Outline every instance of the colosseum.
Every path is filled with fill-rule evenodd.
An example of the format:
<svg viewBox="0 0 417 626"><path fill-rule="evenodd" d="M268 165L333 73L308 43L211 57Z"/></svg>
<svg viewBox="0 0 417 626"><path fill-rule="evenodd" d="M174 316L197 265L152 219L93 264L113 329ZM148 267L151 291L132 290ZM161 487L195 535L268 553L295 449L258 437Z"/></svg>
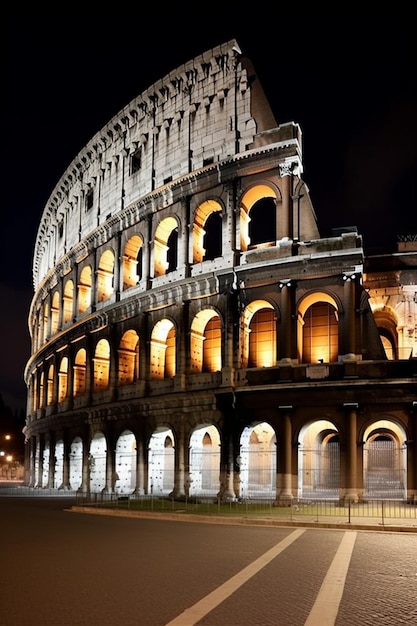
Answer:
<svg viewBox="0 0 417 626"><path fill-rule="evenodd" d="M303 135L297 121L277 123L251 62L242 53L236 40L228 41L181 65L131 101L84 146L57 183L43 211L34 247L33 266L34 294L29 314L32 349L25 373L28 396L25 435L25 483L31 487L101 494L207 499L271 498L276 503L324 498L359 502L383 497L417 503L417 236L399 236L397 252L367 257L358 227L335 228L323 238L303 175Z"/></svg>

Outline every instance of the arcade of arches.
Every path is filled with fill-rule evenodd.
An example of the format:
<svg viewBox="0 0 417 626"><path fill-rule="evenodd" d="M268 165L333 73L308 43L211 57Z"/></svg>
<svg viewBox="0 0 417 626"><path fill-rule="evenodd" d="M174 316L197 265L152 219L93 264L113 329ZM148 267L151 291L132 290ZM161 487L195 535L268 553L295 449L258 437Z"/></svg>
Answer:
<svg viewBox="0 0 417 626"><path fill-rule="evenodd" d="M58 440L53 444L49 442L37 447L33 461L38 482L35 486L86 491L93 493L114 492L121 494L149 494L163 497L173 495L215 499L219 497L279 499L283 497L306 499L339 499L342 492L341 460L342 448L339 433L335 425L326 419L320 419L305 425L290 443L279 440L271 424L264 422L245 427L240 434L239 450L233 470L222 465L221 434L215 425L201 425L190 432L187 445L169 424L157 428L146 443L129 430L123 431L114 442L108 440L102 431L97 431L89 443L78 437L69 442ZM406 437L402 427L387 417L369 425L361 435L361 454L358 458L357 469L361 474L358 484L362 485L361 499L386 498L404 500L407 496L407 462ZM287 456L286 445L295 452L291 464L296 474L282 472L281 455ZM349 494L356 499L359 494Z"/></svg>

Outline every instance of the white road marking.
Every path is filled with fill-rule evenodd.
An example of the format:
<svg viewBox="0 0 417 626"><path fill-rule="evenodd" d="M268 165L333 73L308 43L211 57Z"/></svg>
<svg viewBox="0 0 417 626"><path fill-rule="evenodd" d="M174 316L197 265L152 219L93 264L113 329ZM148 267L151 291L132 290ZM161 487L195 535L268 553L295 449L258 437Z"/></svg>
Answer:
<svg viewBox="0 0 417 626"><path fill-rule="evenodd" d="M343 592L347 574L357 534L356 532L348 531L344 535L339 547L323 582L311 611L305 623L305 626L334 626Z"/></svg>
<svg viewBox="0 0 417 626"><path fill-rule="evenodd" d="M242 570L204 598L172 620L165 626L193 626L207 614L221 603L282 552L305 532L305 529L297 529L260 557Z"/></svg>

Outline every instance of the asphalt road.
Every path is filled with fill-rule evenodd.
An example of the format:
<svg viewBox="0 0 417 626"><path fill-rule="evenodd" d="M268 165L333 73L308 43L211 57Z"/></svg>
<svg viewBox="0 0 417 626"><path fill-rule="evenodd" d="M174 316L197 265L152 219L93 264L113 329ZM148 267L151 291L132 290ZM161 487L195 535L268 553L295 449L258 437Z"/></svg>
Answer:
<svg viewBox="0 0 417 626"><path fill-rule="evenodd" d="M1 525L0 626L191 626L195 624L209 626L395 626L401 624L417 624L417 534L411 533L331 529L228 525L104 516L68 511L75 499L64 496L8 497L0 495L0 515Z"/></svg>

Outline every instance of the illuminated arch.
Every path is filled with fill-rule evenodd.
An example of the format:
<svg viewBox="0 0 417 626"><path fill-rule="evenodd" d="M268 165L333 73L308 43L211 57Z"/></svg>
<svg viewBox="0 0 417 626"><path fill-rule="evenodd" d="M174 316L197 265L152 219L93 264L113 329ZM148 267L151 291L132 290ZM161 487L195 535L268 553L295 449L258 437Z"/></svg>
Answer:
<svg viewBox="0 0 417 626"><path fill-rule="evenodd" d="M275 497L276 491L277 449L277 444L275 431L270 424L266 422L248 426L243 430L240 440L240 454L238 460L240 471L240 478L241 488L240 497L244 498L253 497Z"/></svg>
<svg viewBox="0 0 417 626"><path fill-rule="evenodd" d="M45 302L43 306L43 311L42 332L42 342L43 342L47 339L48 335L48 331L49 311L49 306L47 302Z"/></svg>
<svg viewBox="0 0 417 626"><path fill-rule="evenodd" d="M255 221L261 220L261 214L269 217L268 221L264 219L259 231L272 234L272 237L268 234L264 242L258 241L259 244L271 241L275 243L276 239L276 218L272 220L273 216L272 205L276 205L277 193L271 186L264 184L260 184L252 187L246 191L242 197L240 204L240 245L242 251L246 251L252 243L256 245L250 238L250 231L256 230L256 227L250 226L251 216L251 210L257 205L254 214ZM257 235L256 239L262 239L263 237ZM262 204L263 202L265 211L262 212Z"/></svg>
<svg viewBox="0 0 417 626"><path fill-rule="evenodd" d="M65 284L64 288L63 299L63 319L64 325L72 321L73 315L74 288L74 284L72 280L68 279Z"/></svg>
<svg viewBox="0 0 417 626"><path fill-rule="evenodd" d="M45 374L43 371L40 373L39 382L39 399L38 406L42 409L45 405Z"/></svg>
<svg viewBox="0 0 417 626"><path fill-rule="evenodd" d="M390 419L383 419L370 424L363 433L363 463L364 497L371 499L385 498L402 500L406 497L407 483L407 436L403 427Z"/></svg>
<svg viewBox="0 0 417 626"><path fill-rule="evenodd" d="M95 392L107 388L109 384L110 362L110 345L107 339L102 339L97 342L94 357L94 384L93 386Z"/></svg>
<svg viewBox="0 0 417 626"><path fill-rule="evenodd" d="M142 277L142 259L143 243L142 238L135 234L134 236L130 237L125 246L123 254L123 290L127 289L138 284Z"/></svg>
<svg viewBox="0 0 417 626"><path fill-rule="evenodd" d="M86 388L86 351L84 348L80 348L75 355L75 359L73 369L73 393L74 397L85 394Z"/></svg>
<svg viewBox="0 0 417 626"><path fill-rule="evenodd" d="M70 447L69 460L69 478L70 486L72 490L77 490L81 487L82 483L82 471L83 449L83 445L82 441L80 437L77 437L72 440Z"/></svg>
<svg viewBox="0 0 417 626"><path fill-rule="evenodd" d="M91 305L92 274L91 266L87 265L81 271L79 279L78 288L78 313L81 314L85 313Z"/></svg>
<svg viewBox="0 0 417 626"><path fill-rule="evenodd" d="M190 482L189 495L214 496L218 494L220 487L220 465L221 447L220 434L215 425L208 425L195 429L190 437L189 452L189 462Z"/></svg>
<svg viewBox="0 0 417 626"><path fill-rule="evenodd" d="M333 297L325 292L316 292L308 294L299 304L298 311L298 329L297 338L299 357L300 362L309 363L328 362L335 362L338 360L339 344L339 315L337 303Z"/></svg>
<svg viewBox="0 0 417 626"><path fill-rule="evenodd" d="M97 298L98 302L102 302L110 298L113 292L114 287L113 283L114 279L114 272L115 258L113 250L109 249L101 254L97 270Z"/></svg>
<svg viewBox="0 0 417 626"><path fill-rule="evenodd" d="M160 426L153 432L149 442L148 453L148 493L159 495L167 495L171 493L174 488L174 477L175 455L174 436L172 430L166 426Z"/></svg>
<svg viewBox="0 0 417 626"><path fill-rule="evenodd" d="M55 291L52 298L51 313L51 335L54 335L58 331L59 325L59 318L60 302L59 295L58 291Z"/></svg>
<svg viewBox="0 0 417 626"><path fill-rule="evenodd" d="M90 444L89 455L88 459L89 465L90 489L90 493L101 493L106 486L106 470L107 448L107 442L103 432L96 432Z"/></svg>
<svg viewBox="0 0 417 626"><path fill-rule="evenodd" d="M139 376L139 338L137 332L133 330L128 330L123 335L120 342L118 353L119 358L118 363L118 385L127 385L137 380Z"/></svg>
<svg viewBox="0 0 417 626"><path fill-rule="evenodd" d="M340 443L338 430L333 423L325 419L319 419L304 426L300 431L298 441L298 497L306 499L337 499L340 494Z"/></svg>
<svg viewBox="0 0 417 626"><path fill-rule="evenodd" d="M132 494L135 489L136 483L136 460L137 456L136 449L136 438L130 430L126 430L121 433L117 440L115 452L115 463L116 473L114 479L114 489L116 493Z"/></svg>
<svg viewBox="0 0 417 626"><path fill-rule="evenodd" d="M211 372L220 371L222 366L222 356L221 352L222 336L222 326L220 317L213 309L204 309L195 316L191 325L190 366L192 372Z"/></svg>
<svg viewBox="0 0 417 626"><path fill-rule="evenodd" d="M194 214L193 229L193 264L199 263L205 260L211 260L222 255L222 231L221 222L222 218L221 214L222 208L218 202L213 200L207 200L198 206Z"/></svg>
<svg viewBox="0 0 417 626"><path fill-rule="evenodd" d="M178 244L177 240L178 232L178 225L177 220L173 217L167 217L160 222L156 229L154 239L154 277L160 276L176 269L177 262Z"/></svg>
<svg viewBox="0 0 417 626"><path fill-rule="evenodd" d="M52 404L54 400L54 365L52 364L51 363L48 369L47 382L47 394L46 403L48 406Z"/></svg>
<svg viewBox="0 0 417 626"><path fill-rule="evenodd" d="M58 402L60 403L64 401L67 396L68 384L68 357L65 356L61 359L58 374Z"/></svg>
<svg viewBox="0 0 417 626"><path fill-rule="evenodd" d="M277 319L275 309L269 302L262 300L255 300L245 307L242 317L241 350L242 360L242 367L270 367L276 364L277 345L276 328Z"/></svg>
<svg viewBox="0 0 417 626"><path fill-rule="evenodd" d="M176 346L176 337L175 328L173 322L168 319L163 319L156 323L152 332L150 352L150 374L152 379L157 379L170 378L175 376L176 368L175 350Z"/></svg>

